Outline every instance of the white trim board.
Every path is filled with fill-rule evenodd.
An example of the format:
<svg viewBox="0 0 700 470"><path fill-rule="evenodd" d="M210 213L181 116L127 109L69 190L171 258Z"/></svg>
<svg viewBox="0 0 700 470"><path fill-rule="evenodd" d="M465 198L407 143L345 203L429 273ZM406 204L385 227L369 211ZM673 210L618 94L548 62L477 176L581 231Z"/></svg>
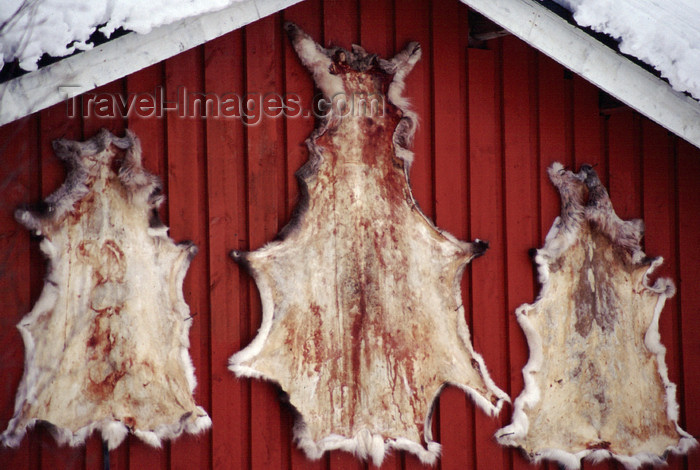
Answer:
<svg viewBox="0 0 700 470"><path fill-rule="evenodd" d="M0 84L0 125L8 123L123 77L218 37L294 4L301 0L248 0L234 3L225 9L182 20L154 29L150 33L142 35L131 33L107 42L93 49L68 57L48 66Z"/></svg>
<svg viewBox="0 0 700 470"><path fill-rule="evenodd" d="M672 89L670 85L568 22L534 0L461 0L461 1L572 71L582 76L596 86L700 149L700 103L685 95Z"/></svg>

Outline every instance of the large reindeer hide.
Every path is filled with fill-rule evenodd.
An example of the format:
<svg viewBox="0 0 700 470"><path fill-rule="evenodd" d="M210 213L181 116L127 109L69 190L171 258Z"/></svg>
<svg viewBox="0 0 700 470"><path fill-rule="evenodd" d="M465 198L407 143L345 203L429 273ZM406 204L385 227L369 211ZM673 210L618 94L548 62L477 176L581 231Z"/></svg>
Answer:
<svg viewBox="0 0 700 470"><path fill-rule="evenodd" d="M160 445L160 438L172 438L183 432L197 432L210 426L211 422L205 411L194 403L192 393L195 383L193 367L188 353L191 318L182 293L183 280L196 248L192 243L174 244L158 217L157 209L162 200L159 179L142 169L140 143L129 130L124 138L118 138L104 130L84 143L60 140L53 143L57 155L66 162L69 172L66 181L60 189L48 197L40 210L17 210L17 220L42 237L40 246L48 261L48 270L43 291L33 309L19 324L26 350L25 369L16 398L15 414L2 436L3 444L17 446L28 428L38 421L46 422L59 443L80 444L94 430L99 430L111 449L119 445L129 431L152 445Z"/></svg>
<svg viewBox="0 0 700 470"><path fill-rule="evenodd" d="M318 458L325 450L342 449L380 464L386 451L392 448L410 450L426 462L434 462L441 448L431 437L431 410L435 399L444 385L453 384L468 392L485 411L496 414L507 397L491 380L481 357L472 349L460 294L460 278L466 264L488 248L485 242L465 243L438 229L419 210L408 186L407 171L413 154L406 148L414 133L416 120L401 98L404 77L420 57L420 47L414 42L390 61L382 60L355 45L352 51L322 48L291 23L286 26L298 54L329 103L329 115L307 140L311 158L298 172L302 198L292 222L280 233L279 239L252 253L233 252L233 256L248 267L260 290L264 318L258 335L248 347L231 357L230 368L240 376L259 377L278 382L299 414L294 438L310 458ZM363 108L362 99L375 102Z"/></svg>
<svg viewBox="0 0 700 470"><path fill-rule="evenodd" d="M542 290L536 303L518 307L517 318L527 337L531 356L524 369L525 389L516 400L512 423L496 433L500 444L522 447L533 461L545 458L556 460L568 468L579 468L581 459L586 456L595 461L612 457L631 469L647 463L661 463L666 452L686 452L696 441L679 427L675 385L669 380L658 328L659 316L666 298L675 293L671 280L660 278L651 286L649 276L663 260L647 258L639 246L644 226L640 220L622 221L614 212L607 192L590 166L584 165L578 174L566 171L556 162L549 170L549 177L561 194L562 210L536 257Z"/></svg>

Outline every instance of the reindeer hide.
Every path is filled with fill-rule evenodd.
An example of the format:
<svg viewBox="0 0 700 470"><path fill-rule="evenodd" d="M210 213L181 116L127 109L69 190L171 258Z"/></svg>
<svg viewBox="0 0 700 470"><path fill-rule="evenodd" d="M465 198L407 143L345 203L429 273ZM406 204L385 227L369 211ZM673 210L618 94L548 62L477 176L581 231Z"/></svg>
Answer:
<svg viewBox="0 0 700 470"><path fill-rule="evenodd" d="M566 171L556 162L549 170L549 176L561 195L562 211L546 238L545 246L536 255L542 289L536 303L519 307L515 313L527 337L531 357L523 370L525 389L515 402L512 424L497 432L497 439L502 445L520 446L534 462L544 458L556 460L568 468L580 468L580 459L587 457L594 461L612 457L628 468L636 468L646 463L659 464L667 452L686 452L696 441L679 427L675 385L669 380L658 328L659 316L666 298L676 292L672 280L660 278L651 286L649 276L662 262L661 258L647 258L640 247L643 230L642 220L622 221L614 212L606 190L591 167L585 164L578 173Z"/></svg>
<svg viewBox="0 0 700 470"><path fill-rule="evenodd" d="M380 59L355 45L352 50L322 48L294 25L286 25L295 50L327 100L329 114L307 141L310 159L297 173L302 195L293 220L280 232L279 239L254 252L232 254L253 274L262 298L263 318L260 332L250 345L230 358L230 367L237 375L264 378L280 385L299 414L294 431L296 441L310 458L319 458L325 450L338 449L350 451L379 465L389 448L402 449L416 453L423 462L435 462L440 447L431 436L431 408L442 387L450 383L464 390L488 413L496 414L507 396L492 383L481 357L472 349L460 294L460 278L466 264L474 257L483 254L488 245L482 242L465 243L438 229L419 211L409 187L407 173L413 155L408 149L417 121L401 96L405 77L420 56L419 44L413 43L391 60ZM362 100L375 102L363 108Z"/></svg>
<svg viewBox="0 0 700 470"><path fill-rule="evenodd" d="M157 209L163 199L158 179L142 169L140 143L129 130L124 138L118 138L104 130L84 143L62 140L54 142L55 153L68 165L67 179L61 188L47 198L40 210L17 210L17 220L41 237L41 250L48 259L48 271L43 290L33 309L18 325L25 344L25 370L17 393L15 413L2 437L3 444L17 446L28 428L38 421L47 422L55 438L62 444L79 445L96 429L111 448L118 446L129 431L150 444L158 447L161 438L172 438L183 432L198 432L209 427L211 422L206 412L194 403L192 394L195 384L194 372L188 352L191 319L182 292L183 279L196 248L192 243L174 244L158 217Z"/></svg>

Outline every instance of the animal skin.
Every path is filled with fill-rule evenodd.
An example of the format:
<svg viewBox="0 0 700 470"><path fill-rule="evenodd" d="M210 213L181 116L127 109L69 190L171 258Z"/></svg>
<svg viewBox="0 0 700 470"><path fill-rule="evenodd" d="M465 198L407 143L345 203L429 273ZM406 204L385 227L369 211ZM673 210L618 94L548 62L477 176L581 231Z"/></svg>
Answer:
<svg viewBox="0 0 700 470"><path fill-rule="evenodd" d="M612 457L631 469L646 464L662 464L667 453L685 453L696 444L695 439L679 427L675 385L669 379L658 328L659 317L666 298L675 294L675 287L670 279L660 278L650 285L650 275L663 262L662 258L647 258L640 246L643 230L642 220L623 221L615 214L608 195L591 166L584 165L578 173L564 170L561 164L555 163L548 170L550 179L560 192L562 209L547 236L544 248L537 251L536 257L542 289L536 303L523 305L516 310L517 318L526 335L530 350L530 359L523 370L525 389L515 401L512 423L495 434L499 443L522 448L531 460L553 459L567 468L578 469L584 456L595 462Z"/></svg>
<svg viewBox="0 0 700 470"><path fill-rule="evenodd" d="M421 55L419 44L413 42L391 60L383 60L354 45L351 51L338 48L324 49L292 23L286 28L296 51L326 98L328 114L308 140L309 160L297 173L302 197L292 221L280 232L278 239L253 252L232 252L232 256L249 270L258 285L264 314L257 338L230 359L230 369L239 376L262 378L278 383L299 415L294 428L295 440L311 459L318 459L326 450L343 449L380 465L386 452L393 448L413 452L425 463L435 463L441 447L432 439L431 418L435 399L448 383L464 390L489 414L497 414L507 397L491 380L482 359L472 348L460 293L460 279L467 262L484 253L489 244L478 240L468 244L435 227L416 205L407 180L413 155L409 148L418 120L401 95L405 78Z"/></svg>
<svg viewBox="0 0 700 470"><path fill-rule="evenodd" d="M175 244L167 235L167 228L160 223L157 211L163 200L159 179L142 169L140 142L128 129L124 138L118 138L104 130L86 142L54 141L54 151L68 166L66 182L36 210L21 209L16 212L17 220L42 238L40 248L48 260L48 270L43 290L32 310L18 325L25 344L25 370L16 397L15 413L1 439L4 445L17 446L28 429L38 422L45 422L60 444L80 445L95 430L99 430L110 449L117 447L129 432L152 445L159 446L162 438L174 438L183 432L197 433L212 425L206 412L194 402L192 392L195 386L194 370L188 352L191 317L182 292L182 284L191 259L197 251L192 243Z"/></svg>

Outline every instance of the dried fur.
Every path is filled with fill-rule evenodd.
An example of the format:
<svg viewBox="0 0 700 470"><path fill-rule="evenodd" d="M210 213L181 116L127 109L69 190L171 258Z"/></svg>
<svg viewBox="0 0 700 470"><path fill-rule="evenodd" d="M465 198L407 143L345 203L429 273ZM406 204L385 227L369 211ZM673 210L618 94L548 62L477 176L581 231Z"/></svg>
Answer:
<svg viewBox="0 0 700 470"><path fill-rule="evenodd" d="M531 356L523 370L525 388L516 400L511 424L496 433L499 444L521 447L533 462L551 458L567 469L578 469L583 458L596 462L613 457L630 470L646 464L661 464L668 453L684 453L697 444L695 439L679 427L675 384L670 382L665 361L665 349L660 340L658 320L666 298L675 294L672 280L660 278L651 286L648 278L663 259L647 259L640 246L644 226L640 220L623 221L615 214L607 192L591 166L585 164L577 174L555 162L548 170L550 179L560 192L562 209L535 258L542 288L536 303L521 305L515 313L528 341Z"/></svg>
<svg viewBox="0 0 700 470"><path fill-rule="evenodd" d="M43 238L39 246L49 262L44 288L33 308L18 324L25 346L25 369L16 397L15 413L0 439L5 446L17 446L28 429L39 421L47 423L52 434L60 444L79 445L94 431L99 431L110 449L117 447L130 432L151 445L160 446L161 440L175 438L183 432L198 433L210 427L212 422L206 412L194 403L192 395L196 382L188 350L191 319L182 291L184 276L197 249L190 241L176 245L167 235L167 228L157 222L157 209L163 200L159 179L142 169L140 142L131 131L121 139L104 130L85 143L60 139L54 143L55 152L66 164L68 171L65 183L45 201L41 210L20 209L16 213L16 220Z"/></svg>
<svg viewBox="0 0 700 470"><path fill-rule="evenodd" d="M391 60L384 60L356 45L351 50L321 47L293 23L284 25L300 58L331 105L329 113L308 138L309 160L297 173L302 196L293 218L276 240L251 253L232 252L233 258L246 267L257 283L262 303L262 322L258 334L248 346L230 358L229 367L236 375L274 381L282 387L298 414L294 430L295 443L313 460L329 450L341 449L380 465L386 453L393 449L411 451L427 464L435 464L441 450L430 429L435 400L447 383L466 391L485 412L495 416L508 398L492 381L480 355L473 350L461 300L460 278L467 263L487 250L488 242L464 242L439 229L418 209L408 184L408 171L414 156L410 149L417 119L402 96L405 77L420 58L420 46L412 42ZM356 93L382 93L380 113L348 114Z"/></svg>

